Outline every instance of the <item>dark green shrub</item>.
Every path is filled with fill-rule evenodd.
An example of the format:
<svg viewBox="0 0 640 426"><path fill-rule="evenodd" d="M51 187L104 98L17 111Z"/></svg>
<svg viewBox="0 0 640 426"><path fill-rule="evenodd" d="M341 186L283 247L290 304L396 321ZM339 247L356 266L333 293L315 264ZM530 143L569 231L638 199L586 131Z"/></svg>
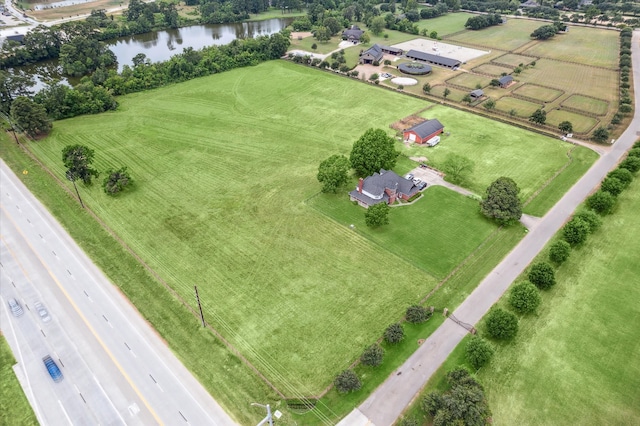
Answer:
<svg viewBox="0 0 640 426"><path fill-rule="evenodd" d="M637 173L640 168L640 157L631 156L633 157L628 157L620 163L619 167L622 168L629 170L633 174Z"/></svg>
<svg viewBox="0 0 640 426"><path fill-rule="evenodd" d="M579 218L574 218L567 223L563 228L563 237L569 244L573 246L577 246L585 242L590 232L590 225L583 220Z"/></svg>
<svg viewBox="0 0 640 426"><path fill-rule="evenodd" d="M552 266L546 262L538 262L540 263L533 264L528 274L528 280L532 283L537 287L542 290L548 289L554 285L555 285L555 274L554 270Z"/></svg>
<svg viewBox="0 0 640 426"><path fill-rule="evenodd" d="M416 324L421 323L427 321L431 317L432 313L422 306L418 305L413 305L408 307L406 313L406 318L408 322Z"/></svg>
<svg viewBox="0 0 640 426"><path fill-rule="evenodd" d="M361 388L361 382L356 373L349 369L348 369L341 372L336 378L334 382L336 389L339 393L346 393L357 390Z"/></svg>
<svg viewBox="0 0 640 426"><path fill-rule="evenodd" d="M598 214L591 210L582 210L574 215L574 219L579 219L587 223L589 229L589 233L592 234L599 229L602 224L602 218Z"/></svg>
<svg viewBox="0 0 640 426"><path fill-rule="evenodd" d="M477 336L472 336L466 346L466 359L476 370L484 366L492 358L494 351L491 345L485 340Z"/></svg>
<svg viewBox="0 0 640 426"><path fill-rule="evenodd" d="M622 182L625 186L625 188L629 186L633 180L634 176L628 169L624 168L617 168L609 173L607 176L610 177L614 177ZM640 156L640 149L634 149L630 151L637 150ZM631 151L630 154L631 156Z"/></svg>
<svg viewBox="0 0 640 426"><path fill-rule="evenodd" d="M384 354L384 350L381 346L377 344L373 344L365 349L365 350L361 356L361 360L362 364L370 366L377 366L381 364L383 360Z"/></svg>
<svg viewBox="0 0 640 426"><path fill-rule="evenodd" d="M618 196L625 188L624 184L621 181L614 177L606 177L601 184L601 190L605 191L609 193L614 196Z"/></svg>
<svg viewBox="0 0 640 426"><path fill-rule="evenodd" d="M559 265L565 262L569 258L571 248L570 244L566 241L562 240L559 240L555 242L550 246L549 259L553 262Z"/></svg>
<svg viewBox="0 0 640 426"><path fill-rule="evenodd" d="M387 327L384 333L384 340L388 343L393 344L401 342L405 336L403 326L399 323L394 323Z"/></svg>
<svg viewBox="0 0 640 426"><path fill-rule="evenodd" d="M517 334L518 328L518 318L512 313L499 308L497 308L490 311L487 318L486 323L487 331L490 336L496 339L503 340L511 340Z"/></svg>
<svg viewBox="0 0 640 426"><path fill-rule="evenodd" d="M509 298L509 302L516 311L521 314L525 314L535 312L542 300L538 289L531 283L527 281L522 282L514 285L510 291ZM568 245L565 241L560 241L562 242Z"/></svg>
<svg viewBox="0 0 640 426"><path fill-rule="evenodd" d="M608 192L601 190L599 190L587 199L587 206L593 210L597 213L601 215L606 215L612 212L616 199L613 195ZM637 159L640 161L640 158Z"/></svg>

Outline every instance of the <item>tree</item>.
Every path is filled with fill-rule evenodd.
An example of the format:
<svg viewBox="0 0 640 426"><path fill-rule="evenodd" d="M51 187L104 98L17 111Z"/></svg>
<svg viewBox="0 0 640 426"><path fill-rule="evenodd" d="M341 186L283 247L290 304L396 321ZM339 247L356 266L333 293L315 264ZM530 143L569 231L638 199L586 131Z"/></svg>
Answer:
<svg viewBox="0 0 640 426"><path fill-rule="evenodd" d="M465 94L465 95L462 99L463 102L466 102L470 104L472 101L471 96L469 94Z"/></svg>
<svg viewBox="0 0 640 426"><path fill-rule="evenodd" d="M332 36L338 33L342 28L342 26L340 22L334 17L326 17L323 22L323 26L327 28Z"/></svg>
<svg viewBox="0 0 640 426"><path fill-rule="evenodd" d="M317 45L316 43L313 43L311 47L313 49L311 50L316 50L318 46Z"/></svg>
<svg viewBox="0 0 640 426"><path fill-rule="evenodd" d="M587 238L589 234L590 230L588 223L583 220L579 218L574 218L566 224L563 228L563 237L566 242L573 246L577 246L583 243Z"/></svg>
<svg viewBox="0 0 640 426"><path fill-rule="evenodd" d="M449 88L445 88L443 94L443 98L445 98L446 99L451 92Z"/></svg>
<svg viewBox="0 0 640 426"><path fill-rule="evenodd" d="M478 336L472 336L466 346L466 358L473 368L477 370L488 363L494 354L494 351L490 343Z"/></svg>
<svg viewBox="0 0 640 426"><path fill-rule="evenodd" d="M378 36L382 33L385 28L386 24L386 22L383 16L376 16L376 17L372 19L368 27L374 35Z"/></svg>
<svg viewBox="0 0 640 426"><path fill-rule="evenodd" d="M626 189L630 185L633 180L633 174L628 170L620 167L608 173L607 177L613 177L617 179L624 184ZM640 155L640 149L636 148L629 152L630 157L632 152L637 150Z"/></svg>
<svg viewBox="0 0 640 426"><path fill-rule="evenodd" d="M87 185L91 184L91 179L98 176L98 172L90 167L93 161L94 151L87 147L80 145L69 145L62 149L62 161L67 170L65 174L67 179L72 182L80 203L83 208L84 206L76 185L75 181L79 179L83 181Z"/></svg>
<svg viewBox="0 0 640 426"><path fill-rule="evenodd" d="M405 336L403 326L399 323L395 323L388 326L384 333L384 340L388 343L393 344L401 342Z"/></svg>
<svg viewBox="0 0 640 426"><path fill-rule="evenodd" d="M572 123L568 121L561 121L563 122L559 123L558 128L562 133L567 134L572 133L573 129Z"/></svg>
<svg viewBox="0 0 640 426"><path fill-rule="evenodd" d="M385 225L389 224L389 218L388 216L390 208L386 202L382 202L369 207L368 207L365 213L365 222L367 226L374 228Z"/></svg>
<svg viewBox="0 0 640 426"><path fill-rule="evenodd" d="M530 282L540 289L545 290L550 288L556 283L555 279L555 275L553 267L547 262L539 262L532 265L528 274L528 278Z"/></svg>
<svg viewBox="0 0 640 426"><path fill-rule="evenodd" d="M621 168L625 169L629 171L633 174L637 173L640 169L640 157L639 157L631 156L633 157L628 157L620 163L619 168Z"/></svg>
<svg viewBox="0 0 640 426"><path fill-rule="evenodd" d="M363 33L360 38L360 43L364 44L368 44L370 41L370 37L367 33Z"/></svg>
<svg viewBox="0 0 640 426"><path fill-rule="evenodd" d="M542 300L538 289L531 282L523 281L513 286L509 295L509 303L518 313L522 314L533 313L539 306ZM566 242L562 241L561 242L566 244Z"/></svg>
<svg viewBox="0 0 640 426"><path fill-rule="evenodd" d="M11 117L20 128L31 137L34 137L40 134L45 134L49 132L52 126L44 107L34 102L30 99L24 96L18 96L11 104Z"/></svg>
<svg viewBox="0 0 640 426"><path fill-rule="evenodd" d="M535 38L539 40L546 40L556 35L558 30L555 25L544 25L534 30L530 35L530 37Z"/></svg>
<svg viewBox="0 0 640 426"><path fill-rule="evenodd" d="M591 210L584 209L578 212L574 215L574 219L579 219L583 221L588 224L589 230L590 235L595 232L599 229L602 224L602 218L598 214Z"/></svg>
<svg viewBox="0 0 640 426"><path fill-rule="evenodd" d="M413 305L408 307L405 315L408 322L413 324L422 323L428 320L433 314L424 307L420 305Z"/></svg>
<svg viewBox="0 0 640 426"><path fill-rule="evenodd" d="M498 79L493 79L490 81L490 85L493 87L497 87L500 86L500 83Z"/></svg>
<svg viewBox="0 0 640 426"><path fill-rule="evenodd" d="M427 94L431 92L431 85L429 83L425 83L422 88L424 93Z"/></svg>
<svg viewBox="0 0 640 426"><path fill-rule="evenodd" d="M609 193L614 196L618 196L625 188L624 184L618 179L614 177L606 177L601 184L601 190L605 191Z"/></svg>
<svg viewBox="0 0 640 426"><path fill-rule="evenodd" d="M496 104L494 100L490 98L489 98L482 104L484 108L488 110L492 110L494 109Z"/></svg>
<svg viewBox="0 0 640 426"><path fill-rule="evenodd" d="M319 26L315 31L314 35L317 40L322 43L327 41L331 39L331 34L329 29L323 26Z"/></svg>
<svg viewBox="0 0 640 426"><path fill-rule="evenodd" d="M399 154L394 147L394 141L383 129L368 129L354 144L350 156L350 161L351 165L355 170L357 176L362 177L368 176L383 169L390 170L395 166L397 158Z"/></svg>
<svg viewBox="0 0 640 426"><path fill-rule="evenodd" d="M128 171L127 172L127 167L123 167L118 170L109 169L106 173L107 173L107 177L103 182L103 188L105 192L109 195L115 195L125 189L129 185L133 182Z"/></svg>
<svg viewBox="0 0 640 426"><path fill-rule="evenodd" d="M320 163L317 178L319 182L323 184L322 188L322 192L328 193L329 192L336 193L340 187L347 183L350 166L349 160L344 155L333 155Z"/></svg>
<svg viewBox="0 0 640 426"><path fill-rule="evenodd" d="M463 182L473 171L475 163L468 158L458 154L452 153L447 156L441 167L451 182L458 183Z"/></svg>
<svg viewBox="0 0 640 426"><path fill-rule="evenodd" d="M486 196L480 203L481 212L487 217L495 220L502 225L507 225L518 221L522 215L522 210L521 203L518 197L519 189L516 183L511 179L507 177L500 177L487 188Z"/></svg>
<svg viewBox="0 0 640 426"><path fill-rule="evenodd" d="M609 136L609 131L604 127L600 126L593 132L592 139L598 142L602 143L608 140Z"/></svg>
<svg viewBox="0 0 640 426"><path fill-rule="evenodd" d="M529 121L535 123L535 124L544 125L546 121L546 113L543 109L538 109L529 117Z"/></svg>
<svg viewBox="0 0 640 426"><path fill-rule="evenodd" d="M29 88L36 83L23 71L19 71L14 68L11 73L4 70L0 70L0 111L6 114L10 114L12 104L15 98L22 96L28 97L33 93Z"/></svg>
<svg viewBox="0 0 640 426"><path fill-rule="evenodd" d="M495 339L502 340L511 340L517 334L518 328L518 319L514 314L497 307L496 309L491 310L487 317L486 324L488 334Z"/></svg>
<svg viewBox="0 0 640 426"><path fill-rule="evenodd" d="M549 259L556 264L559 265L563 263L567 260L570 255L571 247L567 241L563 240L559 240L550 245L549 255Z"/></svg>
<svg viewBox="0 0 640 426"><path fill-rule="evenodd" d="M341 372L336 378L334 382L336 388L339 393L347 393L361 389L361 382L356 373L349 369L348 369Z"/></svg>
<svg viewBox="0 0 640 426"><path fill-rule="evenodd" d="M365 349L365 350L361 356L361 360L362 364L370 366L378 366L382 363L384 355L384 350L381 346L377 344L373 344Z"/></svg>
<svg viewBox="0 0 640 426"><path fill-rule="evenodd" d="M601 215L606 215L611 213L616 201L615 197L609 193L602 190L599 190L587 199L587 206L593 210L597 213Z"/></svg>

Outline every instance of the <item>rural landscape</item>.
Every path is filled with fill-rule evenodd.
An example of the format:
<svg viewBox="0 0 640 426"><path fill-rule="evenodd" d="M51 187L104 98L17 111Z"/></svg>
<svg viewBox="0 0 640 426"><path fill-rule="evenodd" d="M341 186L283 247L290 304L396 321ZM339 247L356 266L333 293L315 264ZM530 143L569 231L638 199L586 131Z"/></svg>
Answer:
<svg viewBox="0 0 640 426"><path fill-rule="evenodd" d="M357 23L366 37L351 43L339 32L321 37L302 27L308 14L291 11L292 27L254 42L245 40L199 54L189 51L161 66L140 60L122 73L97 68L104 78L83 79L74 92L94 93L92 113L55 110L54 91L36 96L34 103L56 117L49 131L30 133L11 109L5 128L0 140L0 155L165 341L175 354L238 424L256 424L264 414L246 409L257 400L279 410L278 424L337 424L408 360L457 308L603 155L610 153L633 119L630 28L571 26L546 40L531 35L547 22L510 15L498 24L475 30L465 26L477 13L451 11L415 22L416 32L375 26L374 18ZM635 327L638 267L634 262L638 224L640 145L637 141L628 155L581 206L487 314L458 345L395 423L402 426L440 424L633 424L639 422L640 372L633 361L640 353ZM379 130L394 153L390 170L412 186L414 174L430 172L439 179L385 210L385 220L372 225L369 211L348 197L372 175L354 172L353 152L368 130ZM476 55L452 68L432 65L426 75L403 75L397 66L417 63L403 54L364 64L362 55L374 46L427 46L441 56L466 49ZM518 214L506 220L486 213L492 187L503 178L513 181ZM436 119L443 127L434 147L402 137L409 124ZM349 165L336 188L323 187L318 167L334 155ZM79 146L91 153L89 175L72 175L64 151ZM468 392L478 405L454 414L457 392ZM496 331L493 318L498 310L506 326ZM113 184L114 171L127 178L122 187ZM196 16L184 4L179 19ZM414 81L409 85L392 82L398 75ZM417 10L437 8L421 4Z"/></svg>

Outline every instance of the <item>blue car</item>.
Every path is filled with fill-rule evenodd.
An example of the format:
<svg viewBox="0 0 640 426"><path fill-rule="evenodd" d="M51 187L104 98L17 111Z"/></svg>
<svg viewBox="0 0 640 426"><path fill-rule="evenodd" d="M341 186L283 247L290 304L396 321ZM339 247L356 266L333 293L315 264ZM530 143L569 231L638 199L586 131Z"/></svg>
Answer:
<svg viewBox="0 0 640 426"><path fill-rule="evenodd" d="M42 360L54 382L59 382L63 380L63 375L59 368L53 359L47 354Z"/></svg>

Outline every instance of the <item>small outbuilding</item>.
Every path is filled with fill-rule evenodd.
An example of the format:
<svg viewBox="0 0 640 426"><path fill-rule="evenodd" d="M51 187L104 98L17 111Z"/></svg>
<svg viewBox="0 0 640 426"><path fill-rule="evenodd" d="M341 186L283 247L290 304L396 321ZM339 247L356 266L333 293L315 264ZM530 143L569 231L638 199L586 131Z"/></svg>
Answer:
<svg viewBox="0 0 640 426"><path fill-rule="evenodd" d="M483 90L479 89L477 89L470 92L470 94L471 98L476 99L477 99L481 98L484 94Z"/></svg>
<svg viewBox="0 0 640 426"><path fill-rule="evenodd" d="M498 80L501 88L505 88L509 86L513 81L513 77L510 75L505 75L507 76L503 76Z"/></svg>
<svg viewBox="0 0 640 426"><path fill-rule="evenodd" d="M375 62L380 62L384 55L381 45L375 44L374 45L362 53L360 57L359 64L371 64Z"/></svg>
<svg viewBox="0 0 640 426"><path fill-rule="evenodd" d="M345 40L351 41L355 43L360 41L360 38L365 31L361 30L358 26L354 25L349 29L345 30L344 30L342 34L342 39Z"/></svg>
<svg viewBox="0 0 640 426"><path fill-rule="evenodd" d="M403 136L404 140L420 144L424 144L431 140L442 133L445 127L436 119L432 119L423 122L403 131Z"/></svg>

